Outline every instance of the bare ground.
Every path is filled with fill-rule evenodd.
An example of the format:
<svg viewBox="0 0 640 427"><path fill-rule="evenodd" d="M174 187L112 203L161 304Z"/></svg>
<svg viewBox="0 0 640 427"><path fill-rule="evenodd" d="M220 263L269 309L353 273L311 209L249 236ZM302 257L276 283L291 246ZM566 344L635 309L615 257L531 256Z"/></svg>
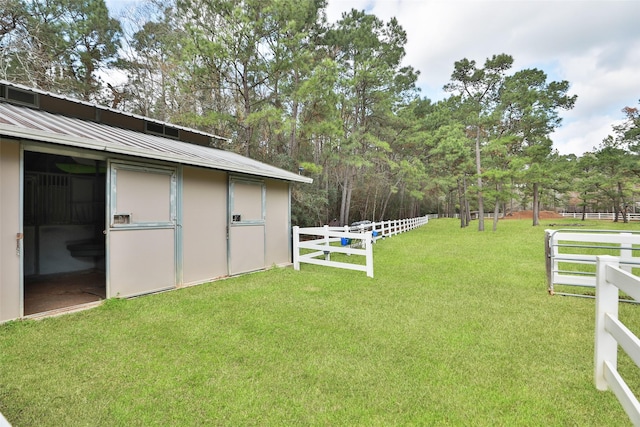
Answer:
<svg viewBox="0 0 640 427"><path fill-rule="evenodd" d="M514 212L504 217L504 219L533 219L533 212L530 210L526 210L524 211ZM539 211L539 219L559 219L563 218L561 215L553 211Z"/></svg>

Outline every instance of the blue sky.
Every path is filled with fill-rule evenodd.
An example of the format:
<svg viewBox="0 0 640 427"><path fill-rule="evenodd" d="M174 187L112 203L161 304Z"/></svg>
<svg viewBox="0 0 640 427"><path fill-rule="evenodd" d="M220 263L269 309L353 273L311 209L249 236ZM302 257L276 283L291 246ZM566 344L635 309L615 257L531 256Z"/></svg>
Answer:
<svg viewBox="0 0 640 427"><path fill-rule="evenodd" d="M454 62L463 58L474 59L481 66L490 55L504 53L512 55L515 61L513 71L534 67L544 70L552 80L568 80L571 85L570 93L579 96L574 110L562 113L563 125L552 136L554 146L562 154L581 154L596 147L611 131L611 126L624 118L621 109L626 106L640 107L640 1L636 0L328 0L327 14L329 21L333 22L340 18L341 14L354 8L367 10L385 21L395 16L407 32L408 39L405 62L421 72L418 83L423 95L435 101L445 97L442 87L449 81ZM115 14L125 6L142 4L144 0L106 0L108 6Z"/></svg>

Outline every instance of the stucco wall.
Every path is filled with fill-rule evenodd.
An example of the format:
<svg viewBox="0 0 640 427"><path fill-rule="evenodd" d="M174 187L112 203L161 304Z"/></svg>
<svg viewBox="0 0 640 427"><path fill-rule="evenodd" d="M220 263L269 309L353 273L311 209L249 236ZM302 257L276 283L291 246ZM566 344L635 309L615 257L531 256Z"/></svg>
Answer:
<svg viewBox="0 0 640 427"><path fill-rule="evenodd" d="M266 267L291 263L290 246L290 229L289 196L289 183L281 181L271 180L266 180L266 256L265 261Z"/></svg>
<svg viewBox="0 0 640 427"><path fill-rule="evenodd" d="M227 231L228 222L229 180L227 173L208 169L184 166L182 175L181 196L181 243L179 251L182 268L182 284L192 284L204 282L229 275ZM20 232L20 146L18 142L0 139L0 255L0 321L18 318L21 314L20 257L16 252L16 234ZM243 258L250 258L251 248L265 253L264 268L290 263L290 236L289 183L266 178L264 246L257 245L252 237L238 238L247 249L243 252ZM149 253L149 246L135 248L135 242L144 243L147 239L140 235L150 231L134 230L127 231L114 229L110 246L111 254L130 253ZM126 267L110 272L110 296L126 296L150 291L144 287L138 288L130 284L141 282L141 278L131 274ZM173 249L159 243L149 245L158 250L162 249L162 253L150 256L151 264L137 270L143 271L145 280L151 280L163 289L172 284L163 282L165 276L170 277L170 272L156 278L153 273L160 270L157 266L172 266ZM63 230L64 239L59 238L54 226L40 242L66 243L71 233ZM64 247L51 249L65 254L65 260L58 260L65 270L74 269L84 269L93 265L86 264L69 266L68 253ZM72 233L75 240L90 237L92 229L81 226ZM33 254L25 259L26 273L34 273ZM55 272L57 263L44 265L40 264L42 274ZM140 268L140 258L131 256L126 259ZM127 282L130 286L123 292L114 284ZM33 230L25 230L28 238L34 239ZM141 209L135 209L134 215L137 219ZM125 194L116 194L119 202ZM171 229L153 234L171 233ZM160 209L151 209L156 215ZM124 240L125 233L130 237ZM120 179L126 176L121 173Z"/></svg>
<svg viewBox="0 0 640 427"><path fill-rule="evenodd" d="M182 225L183 247L183 284L199 283L227 275L227 244L226 240L227 210L227 177L226 173L201 168L185 167L183 171L183 216Z"/></svg>

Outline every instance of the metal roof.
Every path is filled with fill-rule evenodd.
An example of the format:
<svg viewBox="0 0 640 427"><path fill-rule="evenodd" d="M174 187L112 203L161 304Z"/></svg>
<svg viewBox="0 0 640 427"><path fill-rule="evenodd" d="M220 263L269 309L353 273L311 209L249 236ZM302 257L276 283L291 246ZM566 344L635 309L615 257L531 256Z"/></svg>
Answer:
<svg viewBox="0 0 640 427"><path fill-rule="evenodd" d="M213 148L120 128L100 123L69 117L6 102L0 102L0 136L7 136L111 153L165 161L226 171L298 182L311 183L313 179L263 163L235 153Z"/></svg>
<svg viewBox="0 0 640 427"><path fill-rule="evenodd" d="M76 99L56 93L50 92L16 83L5 80L0 80L0 85L6 86L17 89L23 92L31 93L46 97L65 101L72 104L93 108L97 110L114 113L120 116L133 118L162 125L167 125L177 129L185 130L192 133L199 134L214 139L231 141L231 139L217 135L159 120L124 111L98 104L93 102ZM45 108L42 108L43 111L49 111ZM0 93L0 98L3 96Z"/></svg>

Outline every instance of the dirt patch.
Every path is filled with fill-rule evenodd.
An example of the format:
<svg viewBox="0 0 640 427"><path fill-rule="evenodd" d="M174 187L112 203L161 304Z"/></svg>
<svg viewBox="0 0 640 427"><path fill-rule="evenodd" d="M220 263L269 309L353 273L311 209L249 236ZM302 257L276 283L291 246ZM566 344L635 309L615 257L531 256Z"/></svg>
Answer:
<svg viewBox="0 0 640 427"><path fill-rule="evenodd" d="M533 219L533 211L529 210L514 212L504 217L504 219ZM559 219L563 218L561 215L553 211L539 211L539 219Z"/></svg>
<svg viewBox="0 0 640 427"><path fill-rule="evenodd" d="M105 273L96 271L81 272L25 278L24 315L30 315L88 303L102 300L106 298Z"/></svg>

